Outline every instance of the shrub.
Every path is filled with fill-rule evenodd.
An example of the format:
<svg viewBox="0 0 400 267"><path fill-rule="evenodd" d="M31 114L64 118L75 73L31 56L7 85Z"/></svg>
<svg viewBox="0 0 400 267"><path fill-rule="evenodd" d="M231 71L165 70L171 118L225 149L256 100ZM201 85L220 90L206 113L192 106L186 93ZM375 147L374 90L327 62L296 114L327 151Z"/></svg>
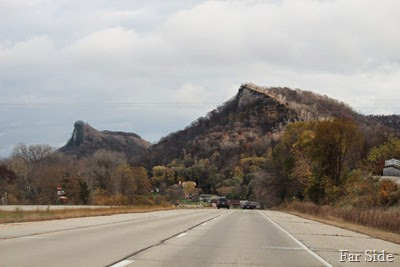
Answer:
<svg viewBox="0 0 400 267"><path fill-rule="evenodd" d="M348 222L388 231L396 233L400 233L400 210L398 207L387 210L381 209L362 209L349 206L341 207L334 207L326 205L324 206L319 206L313 203L296 201L288 204L286 209L328 219L336 218Z"/></svg>

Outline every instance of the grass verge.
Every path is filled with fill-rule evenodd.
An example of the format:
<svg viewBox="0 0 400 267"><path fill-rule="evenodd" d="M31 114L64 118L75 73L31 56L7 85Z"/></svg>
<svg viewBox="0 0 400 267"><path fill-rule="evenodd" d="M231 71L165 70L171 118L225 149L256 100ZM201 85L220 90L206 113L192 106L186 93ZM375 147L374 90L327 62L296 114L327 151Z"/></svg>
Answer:
<svg viewBox="0 0 400 267"><path fill-rule="evenodd" d="M400 210L363 210L352 208L339 208L328 206L319 206L312 203L295 202L287 205L280 210L282 211L308 219L335 226L377 238L395 243L400 244L400 231L398 221Z"/></svg>
<svg viewBox="0 0 400 267"><path fill-rule="evenodd" d="M57 220L62 219L83 217L102 216L113 215L117 214L138 213L175 209L174 207L166 205L162 206L141 206L117 207L93 209L86 208L78 209L72 209L54 210L46 209L48 210L25 211L17 209L14 211L0 211L0 223L28 222L29 221Z"/></svg>

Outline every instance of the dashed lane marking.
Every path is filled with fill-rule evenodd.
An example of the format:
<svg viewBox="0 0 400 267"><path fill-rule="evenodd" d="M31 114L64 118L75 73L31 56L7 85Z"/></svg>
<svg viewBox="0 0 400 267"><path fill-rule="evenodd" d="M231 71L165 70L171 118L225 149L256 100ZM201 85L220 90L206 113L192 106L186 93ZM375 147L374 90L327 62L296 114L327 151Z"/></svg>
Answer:
<svg viewBox="0 0 400 267"><path fill-rule="evenodd" d="M177 234L177 238L179 238L183 237L187 235L187 232L183 232L185 233L182 233L178 235Z"/></svg>
<svg viewBox="0 0 400 267"><path fill-rule="evenodd" d="M125 260L121 261L109 267L123 267L128 265L134 262L134 260Z"/></svg>
<svg viewBox="0 0 400 267"><path fill-rule="evenodd" d="M109 267L122 267L118 265L115 265L125 261L129 261L128 259L140 253L157 246L161 245L165 242L171 239L179 236L183 234L187 235L187 232L199 226L204 223L208 222L222 216L223 215L218 215L216 216L211 218L192 226L188 228L182 232L166 238L156 243L149 246L145 247L126 256L122 259L119 261L117 261L106 266ZM126 265L121 265L124 266Z"/></svg>

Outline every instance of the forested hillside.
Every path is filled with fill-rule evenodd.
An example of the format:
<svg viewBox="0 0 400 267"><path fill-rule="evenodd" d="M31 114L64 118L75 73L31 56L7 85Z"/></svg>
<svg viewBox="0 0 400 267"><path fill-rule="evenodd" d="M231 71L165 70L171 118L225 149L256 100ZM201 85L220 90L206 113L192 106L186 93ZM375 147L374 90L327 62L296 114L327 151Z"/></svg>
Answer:
<svg viewBox="0 0 400 267"><path fill-rule="evenodd" d="M357 160L366 157L372 147L382 144L390 136L400 135L396 128L389 125L377 122L375 117L367 116L357 113L349 106L336 100L307 91L280 88L260 87L253 84L243 84L236 96L211 112L205 117L199 119L183 130L169 135L156 144L149 148L149 153L142 163L150 170L156 166L157 170L164 170L164 174L160 174L152 181L158 184L163 181L170 185L180 180L192 180L198 183L203 191L217 193L234 198L260 198L270 189L276 188L268 195L273 197L273 203L277 203L289 195L298 195L303 198L303 185L298 181L291 179L282 179L289 175L285 171L287 161L293 161L292 157L288 159L280 158L278 151L281 147L282 137L288 138L287 126L294 123L307 122L315 126L332 121L335 117L345 124L352 124L360 138L357 148L357 158L347 168L354 168ZM262 185L262 179L255 179L267 173L276 173L283 178L274 181L273 185ZM288 149L284 151L288 156L292 151ZM338 123L332 128L339 127L343 123Z"/></svg>
<svg viewBox="0 0 400 267"><path fill-rule="evenodd" d="M48 204L57 202L56 188L58 184L67 190L70 203L118 204L130 204L142 201L155 202L147 199L151 189L157 189L161 197L174 201L185 193L196 197L200 193L215 193L233 199L256 199L266 206L276 205L287 199L304 199L323 204L341 201L353 205L391 205L400 201L400 190L397 185L389 185L373 179L373 175L381 174L384 160L393 157L400 158L399 133L400 116L366 116L358 113L342 102L307 91L296 89L257 86L253 84L243 84L234 97L184 129L166 136L153 146L134 133L99 131L85 123L78 121L75 125L72 137L65 146L57 150L45 145L29 146L20 145L15 147L13 155L0 163L1 194L7 192L13 203L33 203Z"/></svg>
<svg viewBox="0 0 400 267"><path fill-rule="evenodd" d="M279 133L288 122L299 120L298 115L276 99L258 91L256 87L250 87L245 85L240 88L236 96L208 114L194 122L184 130L173 133L166 137L150 148L149 154L146 158L148 166L159 164L167 164L173 159L182 159L188 155L196 157L197 159L209 157L215 152L219 153L221 157L236 157L243 153L255 155L263 155L267 146L279 138Z"/></svg>

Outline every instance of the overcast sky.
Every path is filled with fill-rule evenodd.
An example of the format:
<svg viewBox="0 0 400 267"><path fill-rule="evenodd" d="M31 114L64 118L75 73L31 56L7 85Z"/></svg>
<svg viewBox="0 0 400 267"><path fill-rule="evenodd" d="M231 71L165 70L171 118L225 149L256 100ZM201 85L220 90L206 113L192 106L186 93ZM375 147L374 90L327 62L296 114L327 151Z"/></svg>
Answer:
<svg viewBox="0 0 400 267"><path fill-rule="evenodd" d="M250 1L128 0L0 0L0 156L8 156L13 147L20 142L27 144L49 144L56 147L62 146L70 138L75 120L83 120L98 129L132 131L152 142L173 131L179 130L233 96L242 83L249 82L267 86L284 86L309 90L335 98L350 104L356 110L365 114L400 114L400 0L326 0Z"/></svg>

